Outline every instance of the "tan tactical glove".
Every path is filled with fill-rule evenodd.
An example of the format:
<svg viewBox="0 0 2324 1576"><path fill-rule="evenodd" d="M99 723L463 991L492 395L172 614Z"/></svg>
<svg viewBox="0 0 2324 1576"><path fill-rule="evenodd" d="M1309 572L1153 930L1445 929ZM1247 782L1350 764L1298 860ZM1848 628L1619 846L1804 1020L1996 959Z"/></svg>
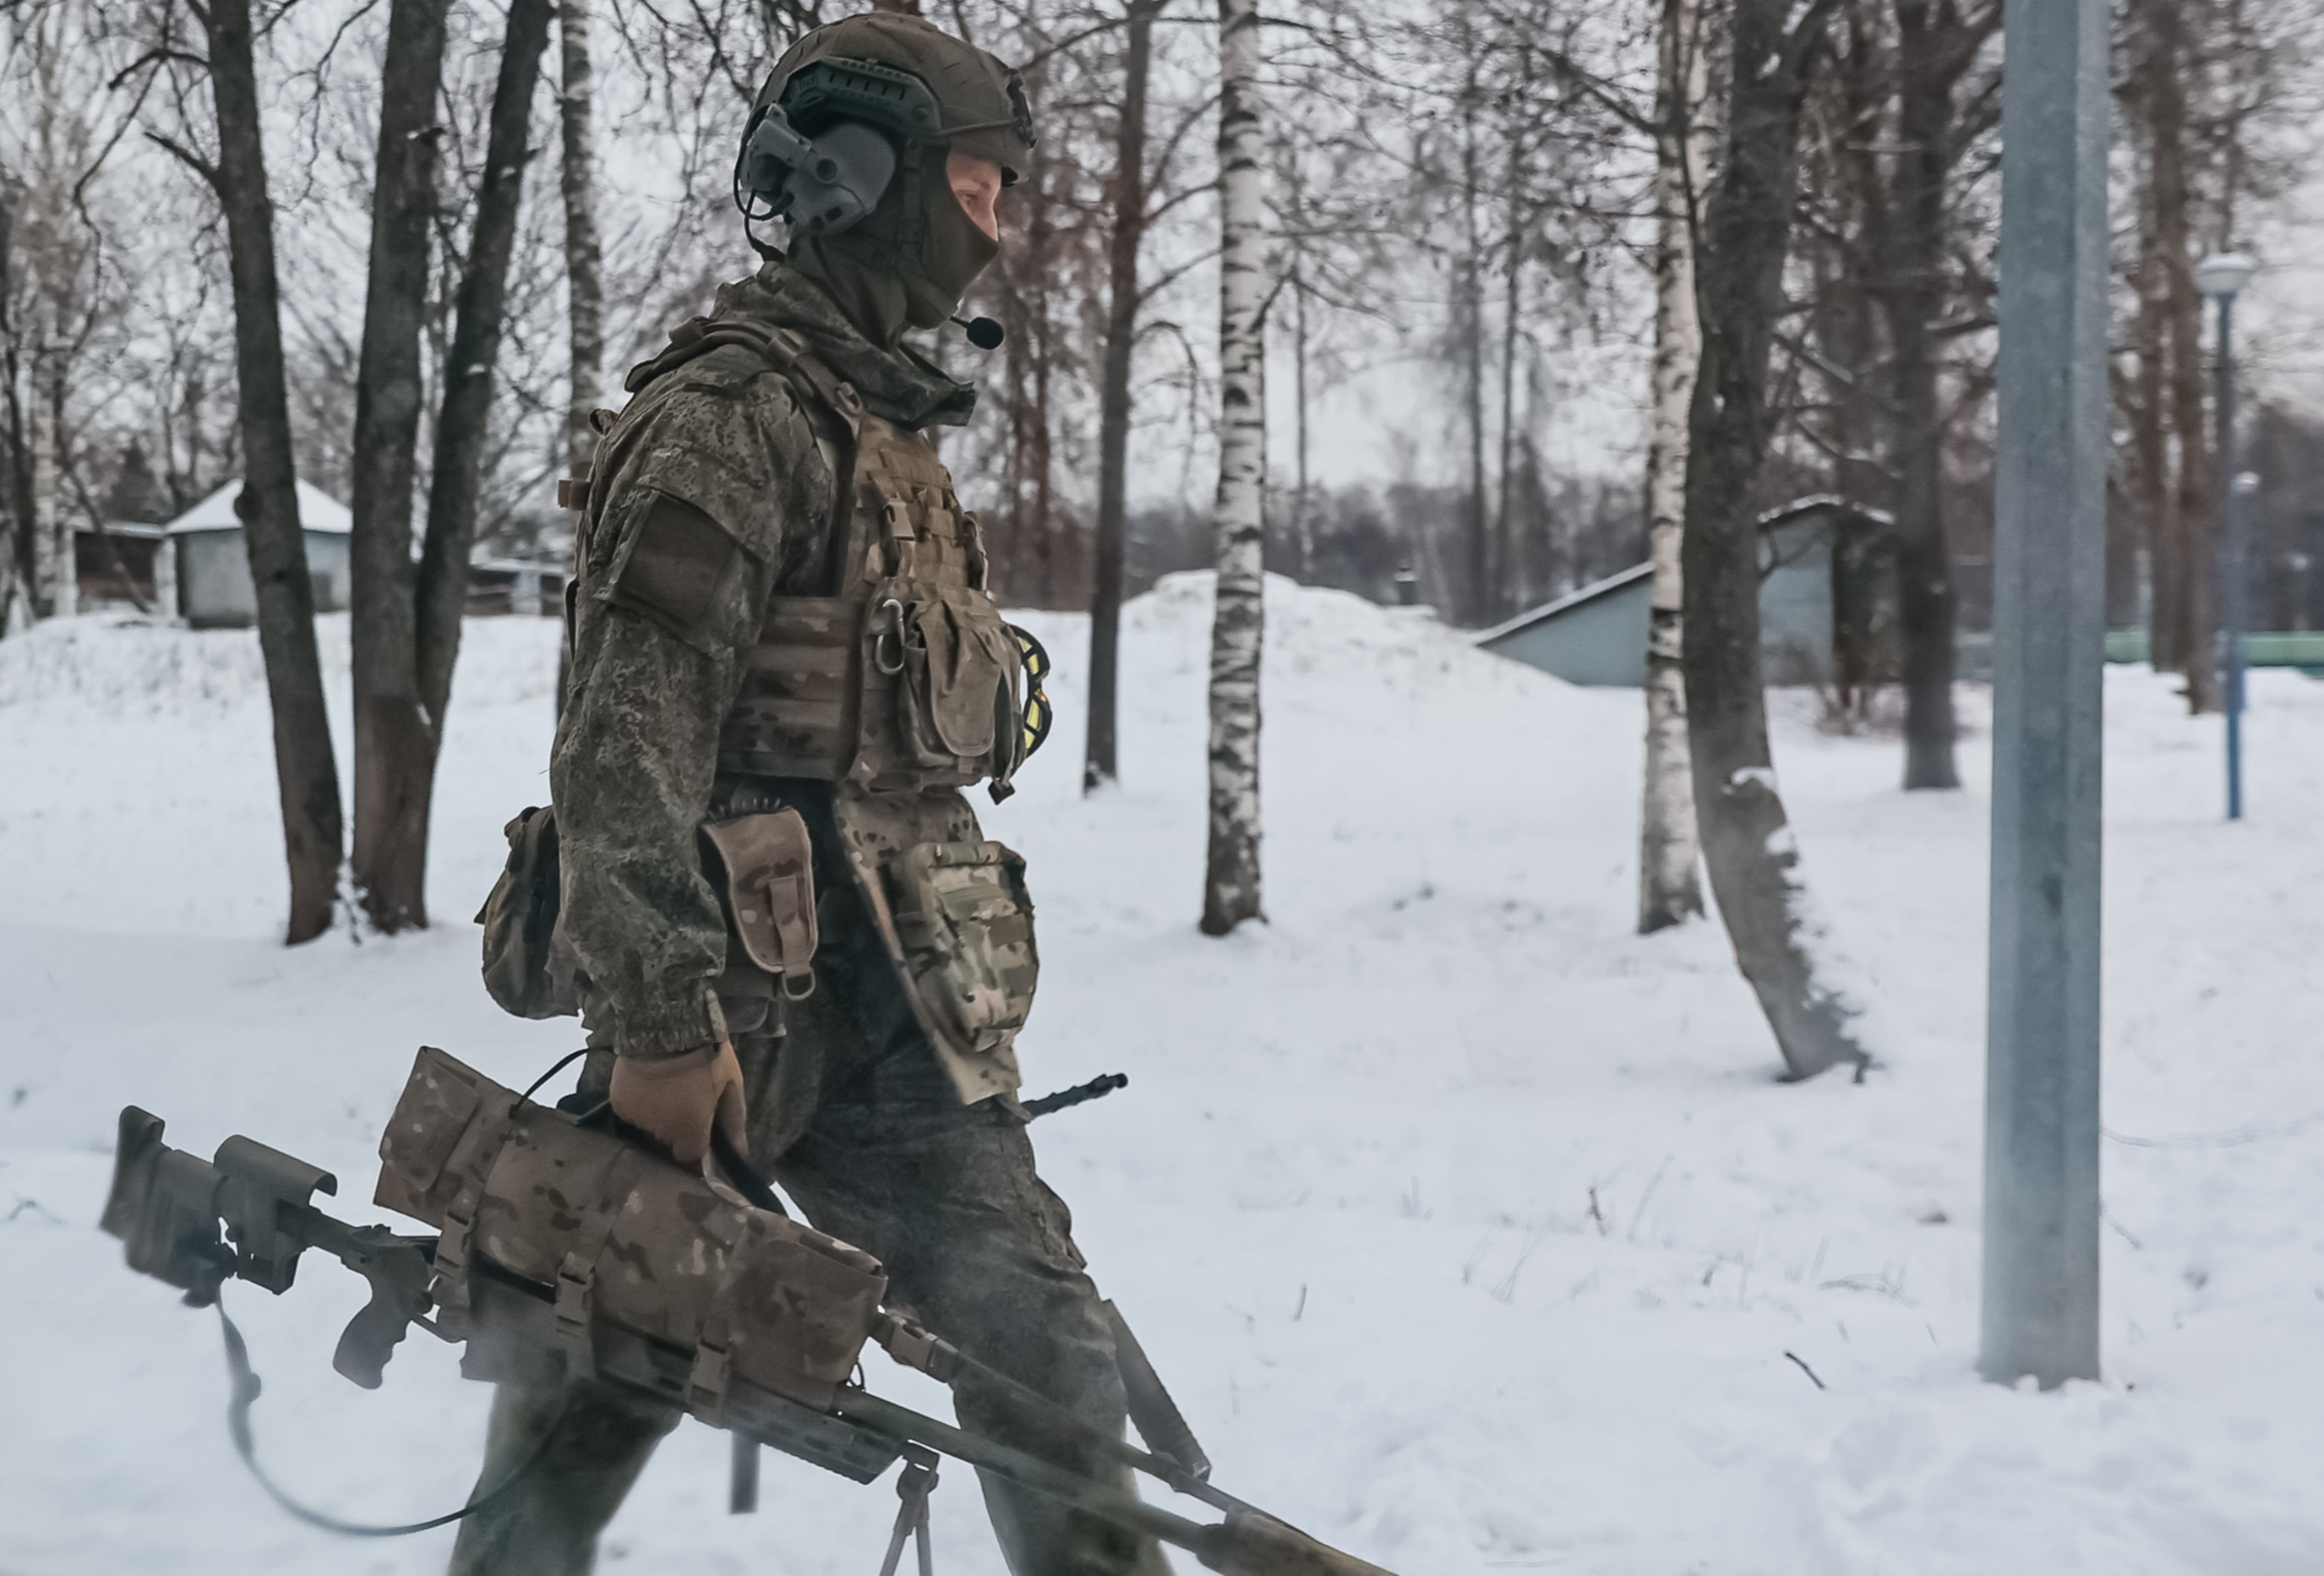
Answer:
<svg viewBox="0 0 2324 1576"><path fill-rule="evenodd" d="M741 1150L745 1145L746 1117L742 1073L730 1042L724 1040L673 1056L644 1058L617 1055L611 1083L610 1101L614 1115L650 1134L681 1166L696 1167L709 1149L714 1124Z"/></svg>

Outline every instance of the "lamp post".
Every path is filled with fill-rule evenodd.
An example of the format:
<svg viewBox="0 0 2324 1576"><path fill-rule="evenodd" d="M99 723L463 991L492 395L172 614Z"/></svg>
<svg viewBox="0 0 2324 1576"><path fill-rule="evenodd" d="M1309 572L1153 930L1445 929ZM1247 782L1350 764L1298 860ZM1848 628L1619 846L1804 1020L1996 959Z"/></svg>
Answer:
<svg viewBox="0 0 2324 1576"><path fill-rule="evenodd" d="M2220 599L2224 637L2227 800L2227 819L2242 819L2241 722L2245 698L2244 629L2245 567L2239 502L2232 328L2234 301L2256 272L2257 264L2246 254L2214 252L2196 266L2199 290L2218 305L2218 345L2215 374L2222 595Z"/></svg>
<svg viewBox="0 0 2324 1576"><path fill-rule="evenodd" d="M1992 832L1980 1372L2005 1384L2031 1374L2044 1387L2099 1377L2100 789L2108 387L2107 170L2110 95L2108 0L2051 0L2006 7L1996 488Z"/></svg>

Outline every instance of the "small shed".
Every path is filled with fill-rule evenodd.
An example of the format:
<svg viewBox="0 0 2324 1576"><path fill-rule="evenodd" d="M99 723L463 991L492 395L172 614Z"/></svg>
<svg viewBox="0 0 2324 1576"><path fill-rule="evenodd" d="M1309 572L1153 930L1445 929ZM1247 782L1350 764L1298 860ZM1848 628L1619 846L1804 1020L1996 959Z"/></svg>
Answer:
<svg viewBox="0 0 2324 1576"><path fill-rule="evenodd" d="M1835 677L1840 608L1855 603L1868 607L1862 623L1876 644L1886 622L1880 608L1893 602L1894 565L1880 539L1884 518L1832 497L1797 500L1760 518L1760 605L1763 678L1771 685L1825 684ZM1480 647L1584 686L1643 687L1650 611L1651 564L1639 564L1515 618L1476 637ZM1867 568L1876 585L1850 593Z"/></svg>
<svg viewBox="0 0 2324 1576"><path fill-rule="evenodd" d="M468 616L510 615L559 616L564 613L565 584L567 574L566 562L531 558L492 557L475 558L470 565L465 613Z"/></svg>
<svg viewBox="0 0 2324 1576"><path fill-rule="evenodd" d="M176 570L178 613L194 628L244 627L255 622L256 601L241 522L233 507L244 484L236 478L169 523L166 529ZM297 483L297 499L316 611L337 612L349 604L349 542L353 521L349 509L305 481Z"/></svg>
<svg viewBox="0 0 2324 1576"><path fill-rule="evenodd" d="M169 567L165 563L166 529L159 524L110 520L96 526L82 525L74 533L75 570L79 609L130 608L151 611L160 599L158 584L169 581Z"/></svg>

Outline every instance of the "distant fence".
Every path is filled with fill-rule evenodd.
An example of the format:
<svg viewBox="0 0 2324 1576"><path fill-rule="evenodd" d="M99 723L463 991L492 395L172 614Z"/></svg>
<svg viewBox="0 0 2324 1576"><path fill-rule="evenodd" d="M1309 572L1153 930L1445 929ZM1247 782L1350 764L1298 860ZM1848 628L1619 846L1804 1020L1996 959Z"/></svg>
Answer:
<svg viewBox="0 0 2324 1576"><path fill-rule="evenodd" d="M2324 677L2324 631L2254 631L2243 636L2246 667L2294 668ZM2149 634L2143 627L2107 631L2105 651L2108 663L2142 664L2150 660Z"/></svg>
<svg viewBox="0 0 2324 1576"><path fill-rule="evenodd" d="M2246 668L2292 668L2318 677L2324 677L2324 631L2255 631L2245 635ZM1957 674L1961 679L1982 682L1991 679L1991 631L1964 629L1956 632ZM2106 659L2109 664L2139 665L2150 661L2149 632L2143 627L2107 631L2106 637Z"/></svg>

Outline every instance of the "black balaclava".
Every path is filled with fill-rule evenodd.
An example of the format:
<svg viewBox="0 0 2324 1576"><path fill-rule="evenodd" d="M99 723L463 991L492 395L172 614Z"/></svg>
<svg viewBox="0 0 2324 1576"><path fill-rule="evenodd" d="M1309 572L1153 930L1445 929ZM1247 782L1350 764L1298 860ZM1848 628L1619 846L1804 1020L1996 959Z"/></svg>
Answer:
<svg viewBox="0 0 2324 1576"><path fill-rule="evenodd" d="M999 254L999 243L978 228L950 189L945 147L927 146L916 165L900 167L870 215L838 235L795 236L788 253L790 264L822 286L868 339L893 349L907 330L938 327L955 313L969 285Z"/></svg>

